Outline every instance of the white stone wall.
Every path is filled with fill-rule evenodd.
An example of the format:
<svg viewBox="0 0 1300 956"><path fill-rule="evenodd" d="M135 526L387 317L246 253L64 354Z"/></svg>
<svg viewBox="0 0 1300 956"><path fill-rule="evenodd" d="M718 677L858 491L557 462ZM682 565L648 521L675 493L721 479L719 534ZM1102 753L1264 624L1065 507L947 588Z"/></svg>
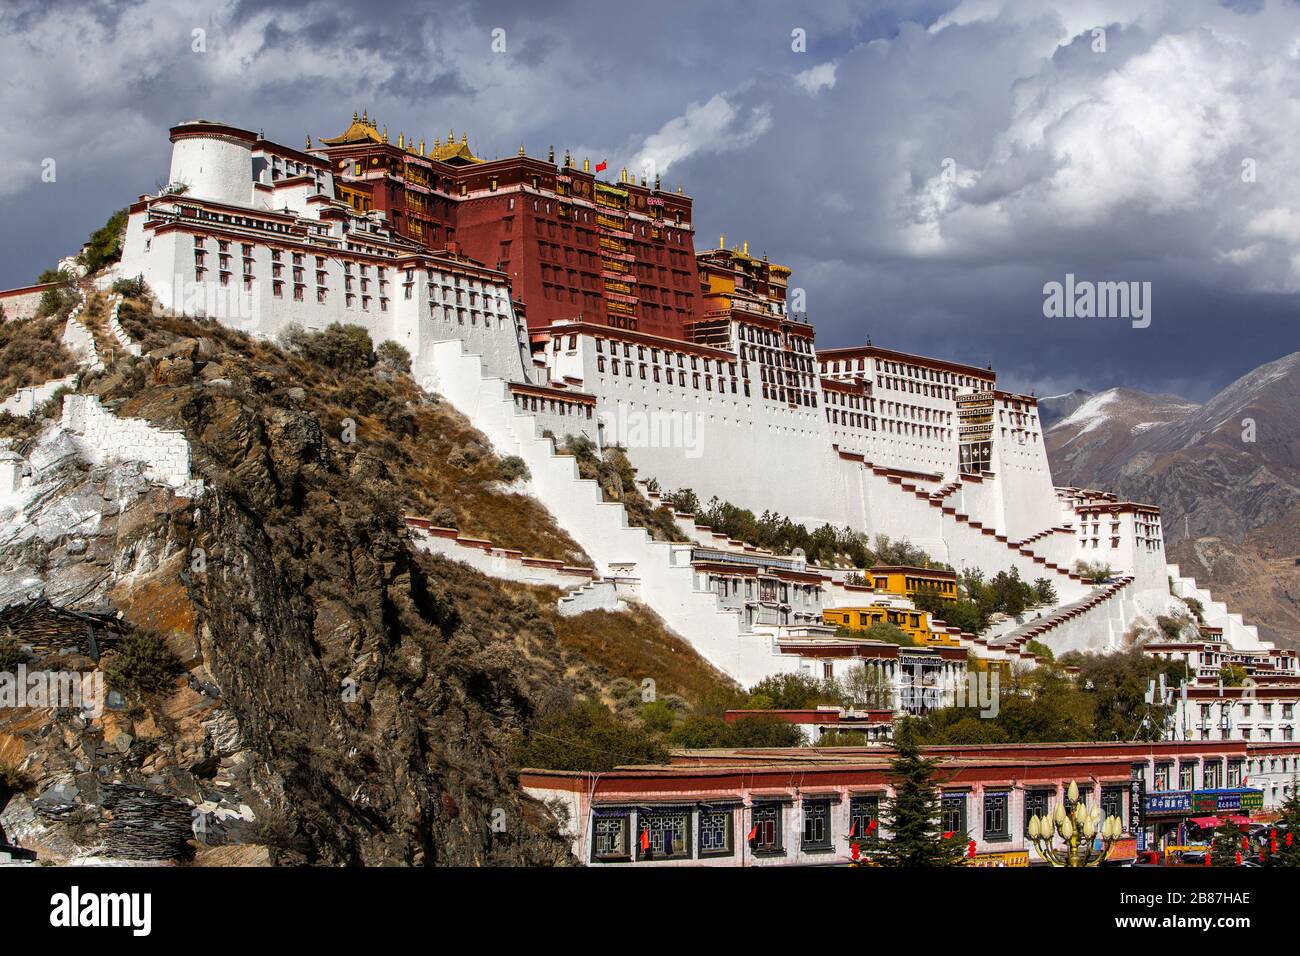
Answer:
<svg viewBox="0 0 1300 956"><path fill-rule="evenodd" d="M233 137L215 134L211 136L185 136L173 144L168 184L184 184L193 195L222 202L248 204L252 202L253 164L252 144Z"/></svg>
<svg viewBox="0 0 1300 956"><path fill-rule="evenodd" d="M121 303L120 296L114 303L111 310L108 323L109 331L126 352L139 357L142 353L142 347L132 339L121 324L119 316Z"/></svg>
<svg viewBox="0 0 1300 956"><path fill-rule="evenodd" d="M407 518L415 546L430 553L438 554L469 565L487 576L528 584L558 587L568 589L590 582L594 575L592 569L564 565L563 562L524 556L520 551L498 547L487 541L459 537L453 529L421 527L419 520Z"/></svg>
<svg viewBox="0 0 1300 956"><path fill-rule="evenodd" d="M189 444L181 432L157 428L142 419L120 418L104 408L97 397L89 395L66 395L64 399L61 427L75 437L79 451L89 460L97 464L110 460L140 461L146 464L146 474L154 480L172 487L178 495L193 497L202 492L202 481L191 479Z"/></svg>
<svg viewBox="0 0 1300 956"><path fill-rule="evenodd" d="M563 616L576 616L592 611L620 612L627 609L627 600L625 600L618 581L614 580L601 580L584 585L569 592L559 599L558 612Z"/></svg>
<svg viewBox="0 0 1300 956"><path fill-rule="evenodd" d="M1173 595L1181 599L1194 598L1203 605L1204 624L1223 628L1223 637L1232 647L1245 650L1266 648L1273 645L1260 640L1257 628L1244 622L1241 614L1231 612L1223 602L1216 600L1208 590L1197 585L1194 579L1181 575L1178 565L1168 564L1166 570L1172 582L1171 590Z"/></svg>

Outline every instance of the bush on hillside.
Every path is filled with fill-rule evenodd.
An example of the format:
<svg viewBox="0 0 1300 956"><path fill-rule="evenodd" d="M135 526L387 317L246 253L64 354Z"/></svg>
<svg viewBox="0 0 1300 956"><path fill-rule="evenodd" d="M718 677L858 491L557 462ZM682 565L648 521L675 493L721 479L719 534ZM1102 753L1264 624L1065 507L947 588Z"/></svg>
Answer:
<svg viewBox="0 0 1300 956"><path fill-rule="evenodd" d="M375 348L375 355L378 362L396 371L409 374L411 370L411 357L409 352L405 347L390 339L382 342Z"/></svg>
<svg viewBox="0 0 1300 956"><path fill-rule="evenodd" d="M104 671L109 684L115 689L130 692L137 696L167 693L173 688L175 678L184 671L181 663L170 650L162 637L153 632L145 630L132 630L125 634L106 657Z"/></svg>
<svg viewBox="0 0 1300 956"><path fill-rule="evenodd" d="M125 208L113 213L105 224L93 233L78 258L89 274L94 274L106 266L119 260L126 231L128 212Z"/></svg>

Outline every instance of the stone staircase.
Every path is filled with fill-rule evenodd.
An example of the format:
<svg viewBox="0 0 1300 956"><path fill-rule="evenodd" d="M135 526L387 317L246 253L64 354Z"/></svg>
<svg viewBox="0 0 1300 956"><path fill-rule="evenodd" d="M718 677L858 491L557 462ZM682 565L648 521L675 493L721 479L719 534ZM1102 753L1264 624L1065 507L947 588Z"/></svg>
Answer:
<svg viewBox="0 0 1300 956"><path fill-rule="evenodd" d="M987 650L1002 650L1006 656L1032 660L1034 656L1024 648L1029 641L1052 642L1054 653L1077 649L1111 649L1117 647L1127 628L1129 620L1124 605L1125 593L1135 579L1126 575L1098 588L1084 598L1055 608L1045 616L1029 621L987 642ZM1079 630L1081 635L1071 636L1063 634L1068 627ZM1098 642L1094 639L1104 627L1105 642ZM1097 608L1104 608L1101 615L1092 614ZM1079 620L1090 615L1089 621Z"/></svg>
<svg viewBox="0 0 1300 956"><path fill-rule="evenodd" d="M1256 626L1246 624L1241 614L1230 611L1224 602L1214 599L1210 591L1197 585L1195 579L1182 576L1178 565L1168 563L1166 567L1170 578L1170 590L1173 595L1182 599L1191 598L1201 602L1204 622L1208 626L1223 628L1223 638L1235 649L1247 650L1271 647L1272 643L1261 640Z"/></svg>
<svg viewBox="0 0 1300 956"><path fill-rule="evenodd" d="M412 373L446 398L489 438L499 455L519 455L530 469L532 488L564 530L582 546L603 578L637 578L640 600L652 608L708 661L746 686L776 672L796 670L798 660L777 655L772 640L745 630L739 612L721 610L712 591L695 589L690 557L691 545L656 541L642 528L631 525L621 502L605 502L597 482L580 477L574 457L557 454L554 439L542 436L535 416L519 409L511 397L506 380L485 373L482 357L465 351L460 340L436 342L419 361Z"/></svg>
<svg viewBox="0 0 1300 956"><path fill-rule="evenodd" d="M924 504L937 518L938 533L950 551L968 556L967 563L978 567L987 574L1015 568L1026 582L1045 577L1053 582L1062 600L1080 600L1089 590L1080 576L1058 562L1040 554L1023 542L1012 542L1007 535L971 517L949 501L958 482L949 482L932 494L912 482L898 478L864 461L863 465L876 477L883 477L886 485L894 487L900 495ZM1052 534L1058 529L1048 529Z"/></svg>

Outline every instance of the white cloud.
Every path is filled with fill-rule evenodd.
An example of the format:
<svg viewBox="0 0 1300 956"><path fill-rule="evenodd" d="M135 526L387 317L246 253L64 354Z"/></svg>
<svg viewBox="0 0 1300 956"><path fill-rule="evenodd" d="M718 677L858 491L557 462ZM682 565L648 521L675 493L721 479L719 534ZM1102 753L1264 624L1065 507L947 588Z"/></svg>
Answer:
<svg viewBox="0 0 1300 956"><path fill-rule="evenodd" d="M796 85L811 96L815 96L824 89L830 89L835 86L837 65L834 61L828 61L798 73L794 77Z"/></svg>
<svg viewBox="0 0 1300 956"><path fill-rule="evenodd" d="M771 127L770 109L761 104L749 107L735 105L725 94L717 94L704 103L691 103L683 114L667 122L657 132L645 137L636 166L654 168L662 174L672 166L696 154L716 154L743 149L751 145Z"/></svg>

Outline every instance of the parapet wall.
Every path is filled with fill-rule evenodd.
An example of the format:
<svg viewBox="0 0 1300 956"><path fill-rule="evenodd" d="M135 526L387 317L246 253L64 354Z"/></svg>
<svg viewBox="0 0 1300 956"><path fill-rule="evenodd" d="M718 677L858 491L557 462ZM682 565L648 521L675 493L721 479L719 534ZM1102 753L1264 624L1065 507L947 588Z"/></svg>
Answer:
<svg viewBox="0 0 1300 956"><path fill-rule="evenodd" d="M547 585L566 589L591 582L595 576L593 568L567 565L557 560L525 556L522 551L494 546L491 541L460 536L457 529L434 526L426 519L407 517L404 521L411 530L417 546L426 551L468 564L486 575L494 578L535 585Z"/></svg>
<svg viewBox="0 0 1300 956"><path fill-rule="evenodd" d="M73 395L64 396L61 427L76 438L79 449L84 456L98 464L113 459L145 463L147 476L174 489L182 497L193 497L202 492L202 481L191 479L189 443L181 432L159 428L142 419L121 418L104 408L95 395Z"/></svg>

